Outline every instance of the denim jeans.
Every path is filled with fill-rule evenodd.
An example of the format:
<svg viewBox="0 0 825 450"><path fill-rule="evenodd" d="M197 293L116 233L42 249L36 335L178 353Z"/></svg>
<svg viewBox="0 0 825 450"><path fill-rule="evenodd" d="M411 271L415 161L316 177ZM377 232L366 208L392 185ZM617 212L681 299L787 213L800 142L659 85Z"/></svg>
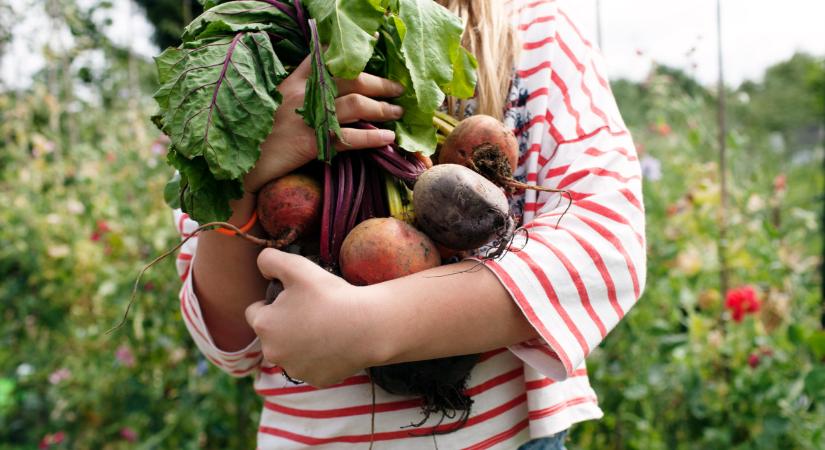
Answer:
<svg viewBox="0 0 825 450"><path fill-rule="evenodd" d="M518 450L565 450L564 441L568 431L564 430L552 436L536 439L523 444Z"/></svg>

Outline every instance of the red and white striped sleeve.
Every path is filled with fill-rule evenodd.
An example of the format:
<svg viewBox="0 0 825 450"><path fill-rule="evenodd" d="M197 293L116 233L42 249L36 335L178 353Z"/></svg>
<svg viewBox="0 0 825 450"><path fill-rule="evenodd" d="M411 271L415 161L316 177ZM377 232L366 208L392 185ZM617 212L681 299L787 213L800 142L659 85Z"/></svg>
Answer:
<svg viewBox="0 0 825 450"><path fill-rule="evenodd" d="M524 176L528 182L568 191L573 200L569 210L567 197L561 194L525 192L523 224L527 233L516 239L502 259L487 262L542 338L511 347L514 353L545 375L559 380L572 376L590 353L636 302L644 288L646 268L644 207L642 200L641 172L633 142L619 114L598 53L555 2L540 1L527 4L519 19L523 48L518 67L518 74L529 95L522 111L522 124L512 123L525 148L517 175Z"/></svg>
<svg viewBox="0 0 825 450"><path fill-rule="evenodd" d="M260 343L257 338L242 350L231 352L221 350L214 342L203 319L199 302L194 290L192 271L197 248L197 237L192 237L181 248L176 261L177 271L183 284L180 291L180 303L181 313L185 324L196 345L208 360L223 371L235 377L240 377L248 375L258 368L262 360ZM193 220L185 213L179 210L174 210L174 221L182 239L187 238L198 227L198 223Z"/></svg>

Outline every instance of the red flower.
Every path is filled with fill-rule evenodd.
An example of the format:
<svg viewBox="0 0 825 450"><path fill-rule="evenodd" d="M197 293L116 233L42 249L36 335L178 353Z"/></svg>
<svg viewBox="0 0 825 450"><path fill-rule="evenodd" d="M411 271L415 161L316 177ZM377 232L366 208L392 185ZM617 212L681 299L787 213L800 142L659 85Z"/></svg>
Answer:
<svg viewBox="0 0 825 450"><path fill-rule="evenodd" d="M667 136L671 134L672 130L669 124L665 123L659 123L656 127L656 132L662 136Z"/></svg>
<svg viewBox="0 0 825 450"><path fill-rule="evenodd" d="M760 356L754 353L751 353L748 358L748 364L751 368L755 368L759 365L760 361Z"/></svg>
<svg viewBox="0 0 825 450"><path fill-rule="evenodd" d="M725 307L731 311L732 317L736 322L741 322L746 314L759 312L761 304L759 300L756 296L756 291L752 286L748 285L727 291Z"/></svg>

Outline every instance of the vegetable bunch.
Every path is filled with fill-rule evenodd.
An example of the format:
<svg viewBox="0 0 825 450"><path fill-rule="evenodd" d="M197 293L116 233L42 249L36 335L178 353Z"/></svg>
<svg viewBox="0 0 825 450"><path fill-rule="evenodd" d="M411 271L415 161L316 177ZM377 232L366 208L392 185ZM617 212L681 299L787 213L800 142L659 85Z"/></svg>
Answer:
<svg viewBox="0 0 825 450"><path fill-rule="evenodd" d="M432 0L249 0L224 2L201 0L207 10L184 29L181 46L167 49L156 58L160 87L154 96L160 108L154 122L172 139L167 162L178 171L165 190L168 204L181 208L200 223L226 220L231 214L229 200L243 196L242 178L253 168L260 154L260 145L273 127L274 115L282 100L277 87L302 60L311 55L312 72L306 87L305 105L298 111L316 133L319 159L329 164L335 155L333 140L341 135L335 112L336 86L332 77L352 79L363 71L399 82L406 90L395 102L405 109L404 118L388 125L396 132L398 146L382 149L371 159L399 174L420 172L399 149L431 155L436 147L436 131L432 124L434 113L447 95L465 98L473 96L476 78L474 57L461 47L462 21ZM348 162L331 173L350 173L361 168L361 162ZM348 182L334 183L328 178L325 190L334 185L346 190Z"/></svg>

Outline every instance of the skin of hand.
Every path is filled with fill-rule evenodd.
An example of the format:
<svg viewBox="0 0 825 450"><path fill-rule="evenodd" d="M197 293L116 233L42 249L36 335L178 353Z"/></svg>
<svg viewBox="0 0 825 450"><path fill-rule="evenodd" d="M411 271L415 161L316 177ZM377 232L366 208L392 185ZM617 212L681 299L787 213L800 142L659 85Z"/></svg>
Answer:
<svg viewBox="0 0 825 450"><path fill-rule="evenodd" d="M270 306L258 301L246 308L246 319L261 341L264 359L282 368L292 377L317 387L329 386L367 367L463 354L480 353L536 338L537 334L492 272L473 260L440 267L370 286L355 286L317 266L306 258L267 248L258 256L258 265L265 278L281 280L285 288Z"/></svg>
<svg viewBox="0 0 825 450"><path fill-rule="evenodd" d="M263 296L267 283L258 270L256 261L260 248L234 237L208 230L199 237L197 255L193 260L195 290L208 328L217 346L226 351L241 350L256 337L244 318L245 307ZM312 67L307 59L278 86L284 100L277 111L272 132L261 146L261 155L255 167L244 179L245 194L242 199L231 202L233 213L229 223L240 226L248 221L255 207L255 192L271 180L284 175L316 158L317 151L314 131L307 126L295 110L303 106L306 82ZM339 94L336 100L337 117L342 125L342 142L336 142L336 148L341 151L379 147L395 141L395 134L389 130L363 130L346 128L346 124L361 120L382 122L400 119L403 114L402 108L380 100L395 97L404 92L401 85L379 77L363 73L353 80L336 80ZM259 236L264 233L258 225L250 232Z"/></svg>
<svg viewBox="0 0 825 450"><path fill-rule="evenodd" d="M253 169L244 179L245 189L249 192L257 192L266 182L284 175L315 159L317 155L316 138L314 132L295 111L304 105L306 83L312 69L308 57L277 87L283 98L281 106L276 111L273 130L261 146L261 156ZM390 130L363 130L344 127L349 124L362 120L373 122L385 122L400 119L405 111L399 106L374 99L397 97L403 93L403 88L400 84L362 72L355 80L336 80L339 94L335 101L337 117L342 127L341 140L334 145L338 151L374 148L393 143L396 135Z"/></svg>

